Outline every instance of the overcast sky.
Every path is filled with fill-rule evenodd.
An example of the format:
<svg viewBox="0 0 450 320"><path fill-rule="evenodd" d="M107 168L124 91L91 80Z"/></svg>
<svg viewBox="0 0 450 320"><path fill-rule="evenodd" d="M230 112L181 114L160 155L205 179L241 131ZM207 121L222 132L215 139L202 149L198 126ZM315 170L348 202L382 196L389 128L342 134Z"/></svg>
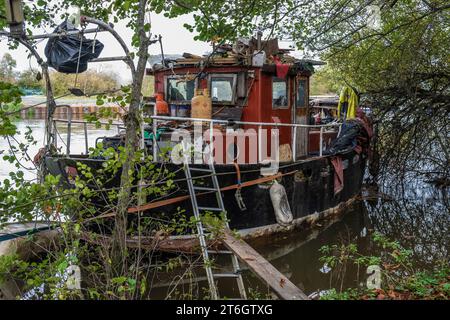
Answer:
<svg viewBox="0 0 450 320"><path fill-rule="evenodd" d="M206 43L193 40L193 34L188 31L183 27L183 23L192 21L192 16L185 16L174 19L168 19L161 15L151 14L152 26L152 34L161 34L165 53L179 53L188 52L201 55L210 50L210 46ZM34 58L28 60L28 55L26 49L22 46L15 50L9 51L5 38L0 38L0 57L6 52L10 52L13 57L17 62L17 70L29 69L30 65L34 68L38 66ZM100 57L115 56L123 56L123 51L117 42L107 31L97 34L97 38L105 45ZM130 79L129 70L123 62L116 62L112 63L92 63L89 68L100 68L104 69L113 68L116 73L120 75L123 81ZM115 29L124 40L130 49L131 47L131 41L132 31L125 26L126 22L120 22L115 25ZM160 45L157 43L151 46L149 50L150 54L160 54ZM44 50L47 40L38 43L38 51L44 58ZM40 34L53 31L50 29L46 30L42 29L37 29L33 34ZM92 38L94 34L85 35ZM55 21L58 23L62 21Z"/></svg>
<svg viewBox="0 0 450 320"><path fill-rule="evenodd" d="M161 34L163 42L164 50L164 54L181 54L185 52L201 55L212 50L208 43L192 40L195 34L191 33L184 28L182 24L194 22L192 16L185 15L174 19L165 18L163 15L151 14L152 30L152 34ZM5 38L0 38L0 58L8 50L17 62L17 70L26 70L31 66L35 70L38 66L35 59L29 59L26 49L22 46L15 50L9 51L7 46ZM97 38L105 45L100 57L115 56L122 56L123 52L121 48L112 36L107 31L97 34ZM103 70L111 69L117 73L120 77L121 82L126 82L131 78L130 73L124 62L111 62L107 63L93 63L88 67L93 69L97 68ZM131 41L132 31L126 28L126 22L120 22L115 25L115 29L124 40L130 49L131 47ZM157 43L151 46L149 50L150 54L160 54L160 45ZM44 50L47 39L37 45L38 51L45 60ZM51 32L51 29L40 29L35 31L34 34L39 34ZM87 37L92 38L93 34L87 35ZM287 48L288 44L281 46ZM59 24L62 21L54 21Z"/></svg>

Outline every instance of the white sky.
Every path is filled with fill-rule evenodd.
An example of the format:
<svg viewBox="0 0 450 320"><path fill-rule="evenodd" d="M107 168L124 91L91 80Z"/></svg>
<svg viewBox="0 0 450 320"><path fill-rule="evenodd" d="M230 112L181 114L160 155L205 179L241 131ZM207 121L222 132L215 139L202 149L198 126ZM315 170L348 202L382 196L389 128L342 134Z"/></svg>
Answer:
<svg viewBox="0 0 450 320"><path fill-rule="evenodd" d="M200 55L211 50L209 44L202 42L193 40L194 35L184 28L182 24L193 21L192 16L185 16L174 19L169 19L161 15L152 14L152 34L161 34L165 54L180 54L187 52ZM12 51L8 50L7 42L5 38L0 38L0 58L5 52L10 52L13 57L17 62L17 70L24 70L29 68L30 64L35 69L39 67L34 58L28 60L28 54L26 49L22 46ZM104 44L104 48L100 57L119 56L123 56L123 51L115 39L107 32L102 32L97 34L97 38ZM112 68L120 76L122 81L126 81L130 79L129 71L124 62L97 63L90 64L90 68L99 68L103 69ZM126 27L126 23L122 21L116 24L114 28L124 40L131 50L131 41L132 31ZM44 40L37 45L38 53L45 59L44 50L47 40ZM149 50L149 54L160 54L160 48L159 43L154 43ZM40 34L54 31L52 30L37 29L33 34ZM89 34L85 37L92 38L95 34ZM57 24L62 21L56 21Z"/></svg>
<svg viewBox="0 0 450 320"><path fill-rule="evenodd" d="M181 54L185 52L201 55L212 50L208 43L193 40L195 34L188 31L183 27L183 23L192 23L193 19L191 15L186 15L173 19L165 18L163 15L151 14L152 30L152 34L161 34L165 54ZM27 51L22 45L17 50L9 51L8 48L6 38L0 38L0 58L5 52L10 52L13 57L17 62L17 70L21 71L29 68L31 64L32 69L37 69L38 66L34 58L29 59ZM123 56L123 51L115 39L107 32L101 32L96 37L105 45L100 57L119 56ZM88 67L93 69L98 68L102 70L113 69L114 72L119 75L121 82L127 82L131 77L128 69L124 62L119 62L97 63L93 63ZM122 21L115 25L115 29L124 40L131 50L131 41L132 31L126 27L126 23ZM160 54L160 48L159 43L154 43L149 50L149 54ZM38 53L45 59L44 50L47 39L37 45ZM39 34L51 32L54 30L37 29L33 34ZM95 34L87 34L86 38L92 38ZM281 47L287 48L288 44L281 43ZM61 22L56 20L57 25ZM298 56L298 53L294 55Z"/></svg>

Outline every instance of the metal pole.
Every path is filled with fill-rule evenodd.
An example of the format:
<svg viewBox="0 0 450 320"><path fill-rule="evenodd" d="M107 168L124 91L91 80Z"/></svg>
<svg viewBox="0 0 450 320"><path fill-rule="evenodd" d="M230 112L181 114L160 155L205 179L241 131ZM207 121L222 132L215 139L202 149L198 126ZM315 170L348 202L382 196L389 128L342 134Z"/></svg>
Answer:
<svg viewBox="0 0 450 320"><path fill-rule="evenodd" d="M128 59L128 57L124 56L119 56L115 57L109 57L97 58L89 60L89 62L100 62L117 61L125 61L125 63Z"/></svg>
<svg viewBox="0 0 450 320"><path fill-rule="evenodd" d="M163 60L165 60L163 48L162 41L162 37L163 36L159 35L158 40L160 44L161 56L162 61L162 65L165 66L165 61Z"/></svg>
<svg viewBox="0 0 450 320"><path fill-rule="evenodd" d="M54 140L54 145L57 150L57 142L58 138L57 140L56 129L57 131L56 125L56 121L54 120L52 120L53 128L53 131L49 133L51 134L49 135L54 135L55 139ZM50 128L52 128L52 126L49 125Z"/></svg>
<svg viewBox="0 0 450 320"><path fill-rule="evenodd" d="M71 131L72 109L69 107L67 107L69 112L68 111L68 116L67 133L66 153L67 156L70 156L70 151L71 135Z"/></svg>
<svg viewBox="0 0 450 320"><path fill-rule="evenodd" d="M333 123L322 125L312 125L300 124L278 123L272 122L274 123L259 122L237 121L233 121L233 124L240 125L251 125L256 126L260 125L265 126L290 127L310 128L333 127L337 126L337 123ZM220 120L216 119L212 120L211 119L195 118L183 117L161 116L151 116L152 119L164 120L175 121L182 121L186 122L187 121L196 122L200 121L201 122L212 122L222 124L228 124L230 120Z"/></svg>
<svg viewBox="0 0 450 320"><path fill-rule="evenodd" d="M293 155L293 160L295 163L296 159L296 152L297 146L296 141L297 143L297 127L294 127L293 130L293 136L294 134L293 141L293 145L292 149Z"/></svg>
<svg viewBox="0 0 450 320"><path fill-rule="evenodd" d="M213 123L211 120L210 125L210 158L209 160L212 165L214 165L214 140L213 128Z"/></svg>
<svg viewBox="0 0 450 320"><path fill-rule="evenodd" d="M258 163L261 163L262 161L262 154L261 139L261 135L262 127L260 124L258 127Z"/></svg>
<svg viewBox="0 0 450 320"><path fill-rule="evenodd" d="M75 30L62 32L58 32L46 34L34 35L28 36L24 39L29 40L45 39L49 38L60 37L72 35L76 35L81 33L85 34L102 32L106 31L99 28L89 28L91 29L86 29L82 32L81 30Z"/></svg>
<svg viewBox="0 0 450 320"><path fill-rule="evenodd" d="M81 23L90 23L98 25L100 28L105 30L111 33L119 43L124 51L126 55L127 58L125 62L128 64L131 70L133 80L134 80L135 74L136 69L133 61L131 58L129 50L125 43L118 33L113 29L112 25L111 25L100 20L85 16L82 16L80 19Z"/></svg>
<svg viewBox="0 0 450 320"><path fill-rule="evenodd" d="M85 143L86 155L87 155L89 150L88 143L88 137L87 128L87 124L88 123L84 122L84 129Z"/></svg>
<svg viewBox="0 0 450 320"><path fill-rule="evenodd" d="M157 129L157 120L155 119L153 119L153 125L152 129L153 133L153 141L152 145L153 153L153 162L157 162L157 141L156 137Z"/></svg>
<svg viewBox="0 0 450 320"><path fill-rule="evenodd" d="M319 155L322 156L323 150L323 127L321 127L320 130L320 148Z"/></svg>

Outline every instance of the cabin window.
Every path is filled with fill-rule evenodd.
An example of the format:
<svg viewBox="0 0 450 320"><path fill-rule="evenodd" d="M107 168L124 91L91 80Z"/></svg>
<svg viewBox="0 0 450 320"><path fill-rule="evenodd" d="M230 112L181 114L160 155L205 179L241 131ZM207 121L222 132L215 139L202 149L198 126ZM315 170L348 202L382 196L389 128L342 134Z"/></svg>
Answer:
<svg viewBox="0 0 450 320"><path fill-rule="evenodd" d="M189 101L193 98L194 94L195 84L195 80L188 80L183 77L169 77L167 80L167 100L170 102L177 102Z"/></svg>
<svg viewBox="0 0 450 320"><path fill-rule="evenodd" d="M210 76L210 93L213 103L219 103L230 104L234 103L235 98L236 78L236 74L214 74Z"/></svg>
<svg viewBox="0 0 450 320"><path fill-rule="evenodd" d="M307 106L306 103L307 87L307 83L305 79L299 79L298 82L297 94L296 103L297 108L304 108Z"/></svg>
<svg viewBox="0 0 450 320"><path fill-rule="evenodd" d="M288 107L287 92L287 81L284 79L273 77L272 80L272 108L275 109L286 108Z"/></svg>

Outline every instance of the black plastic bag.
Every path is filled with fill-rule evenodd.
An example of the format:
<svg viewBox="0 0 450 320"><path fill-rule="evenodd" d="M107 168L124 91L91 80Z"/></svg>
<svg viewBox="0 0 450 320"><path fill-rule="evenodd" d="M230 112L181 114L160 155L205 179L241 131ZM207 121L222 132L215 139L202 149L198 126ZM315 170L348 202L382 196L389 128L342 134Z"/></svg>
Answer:
<svg viewBox="0 0 450 320"><path fill-rule="evenodd" d="M361 125L355 121L347 120L342 126L341 132L339 136L331 143L330 148L323 152L324 155L334 155L339 153L343 153L352 149L357 145L357 138L361 133Z"/></svg>
<svg viewBox="0 0 450 320"><path fill-rule="evenodd" d="M88 39L83 36L82 41L79 33L66 36L50 38L45 48L45 56L47 57L49 65L58 71L64 73L80 73L86 71L88 66L88 61L98 57L103 49L104 45L100 41L96 40ZM58 33L62 31L69 31L78 30L70 22L65 21L56 28L54 32Z"/></svg>

